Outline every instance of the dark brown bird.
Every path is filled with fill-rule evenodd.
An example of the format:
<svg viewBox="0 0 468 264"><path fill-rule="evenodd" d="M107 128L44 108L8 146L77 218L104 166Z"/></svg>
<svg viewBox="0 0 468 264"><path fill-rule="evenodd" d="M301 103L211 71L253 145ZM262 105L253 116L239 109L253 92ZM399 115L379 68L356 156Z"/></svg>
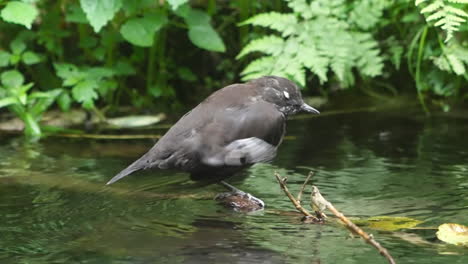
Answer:
<svg viewBox="0 0 468 264"><path fill-rule="evenodd" d="M107 184L111 184L124 177L136 171L144 169L176 169L190 173L192 180L201 180L220 181L231 176L237 172L256 163L271 161L276 155L277 148L281 144L285 131L285 122L287 117L301 111L318 114L320 112L304 103L298 87L292 82L284 78L273 76L266 76L248 82L244 84L235 84L227 86L215 92L193 109L187 113L145 154L111 179Z"/></svg>

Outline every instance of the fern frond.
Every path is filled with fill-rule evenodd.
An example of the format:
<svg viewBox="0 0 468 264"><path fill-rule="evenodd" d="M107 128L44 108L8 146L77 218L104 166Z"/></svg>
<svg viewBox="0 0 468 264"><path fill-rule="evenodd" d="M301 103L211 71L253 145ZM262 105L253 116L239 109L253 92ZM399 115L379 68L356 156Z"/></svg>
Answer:
<svg viewBox="0 0 468 264"><path fill-rule="evenodd" d="M259 58L253 61L241 72L242 78L242 80L248 80L260 77L266 75L270 75L276 62L276 58L271 56L267 56Z"/></svg>
<svg viewBox="0 0 468 264"><path fill-rule="evenodd" d="M265 13L259 14L240 23L239 26L248 25L253 25L260 26L272 29L281 32L283 36L287 36L294 32L294 27L297 23L297 17L293 14L283 14L276 12L271 12L269 13Z"/></svg>
<svg viewBox="0 0 468 264"><path fill-rule="evenodd" d="M443 7L444 5L443 0L436 0L436 1L430 4L421 10L420 12L424 14L425 13L431 13Z"/></svg>
<svg viewBox="0 0 468 264"><path fill-rule="evenodd" d="M301 87L304 87L305 85L305 70L302 66L298 61L296 57L294 61L294 62L289 64L289 66L285 69L285 73L287 77L293 80L298 83Z"/></svg>
<svg viewBox="0 0 468 264"><path fill-rule="evenodd" d="M283 48L284 43L283 39L277 36L273 35L268 35L270 36L265 36L251 41L248 45L244 47L236 58L237 59L239 59L250 53L255 52L261 52L270 55L276 55L280 54Z"/></svg>
<svg viewBox="0 0 468 264"><path fill-rule="evenodd" d="M468 13L461 9L453 7L454 6L446 5L444 8L446 12L451 13L458 16L463 17L468 17Z"/></svg>
<svg viewBox="0 0 468 264"><path fill-rule="evenodd" d="M467 4L468 0L437 0L429 4L420 11L423 14L427 15L426 20L428 22L435 21L434 26L439 27L445 31L447 35L445 41L448 42L453 36L453 34L459 30L460 25L466 21L468 17L468 13L460 8L451 5L450 3L461 3ZM420 1L416 0L415 4L418 5L424 1Z"/></svg>
<svg viewBox="0 0 468 264"><path fill-rule="evenodd" d="M416 7L417 6L422 3L428 0L416 0L415 3Z"/></svg>
<svg viewBox="0 0 468 264"><path fill-rule="evenodd" d="M370 34L362 33L358 33L353 35L355 40L356 45L354 51L358 56L357 65L358 70L364 75L371 77L377 76L381 74L384 65L383 62L383 58L379 55L380 51L378 47L378 43L374 40Z"/></svg>
<svg viewBox="0 0 468 264"><path fill-rule="evenodd" d="M300 47L301 52L301 56L297 58L305 67L309 69L315 74L319 77L320 84L327 81L327 75L328 67L330 60L324 53L318 50L314 42L309 42L308 45L304 44Z"/></svg>
<svg viewBox="0 0 468 264"><path fill-rule="evenodd" d="M440 70L448 72L452 72L452 68L451 68L450 64L445 56L438 56L440 57L432 58L431 58L433 62Z"/></svg>
<svg viewBox="0 0 468 264"><path fill-rule="evenodd" d="M383 10L392 3L390 1L372 0L363 0L359 1L353 1L353 7L350 14L349 21L356 24L360 28L364 30L368 30L372 28L379 22L382 17Z"/></svg>
<svg viewBox="0 0 468 264"><path fill-rule="evenodd" d="M446 13L442 10L440 10L436 12L431 15L429 15L426 19L426 21L430 21L437 20L444 17L445 15L446 17Z"/></svg>
<svg viewBox="0 0 468 264"><path fill-rule="evenodd" d="M311 7L309 3L305 0L286 0L288 3L288 7L292 9L294 13L298 14L305 19L309 19L313 16Z"/></svg>
<svg viewBox="0 0 468 264"><path fill-rule="evenodd" d="M355 80L353 68L357 68L359 73L366 77L373 77L382 73L383 59L377 42L373 38L371 33L359 33L363 30L369 32L381 16L385 6L389 6L388 0L361 0L350 6L346 0L286 0L293 12L288 14L273 13L259 14L245 21L240 25L256 25L279 31L278 36L266 36L252 41L238 54L237 59L242 58L253 52L260 52L266 55L251 62L241 74L244 80L255 78L269 74L287 77L304 87L307 69L318 78L321 83L327 82L329 73L334 73L343 88L352 85ZM350 13L354 14L355 21L350 22Z"/></svg>
<svg viewBox="0 0 468 264"><path fill-rule="evenodd" d="M275 65L271 73L273 75L281 76L292 80L299 84L301 87L305 87L305 70L302 65L299 61L297 57L292 57L287 58L286 56L282 56L277 60Z"/></svg>
<svg viewBox="0 0 468 264"><path fill-rule="evenodd" d="M466 66L468 66L468 49L461 46L456 42L455 42L445 48L442 55L434 60L434 64L442 70L448 71L452 71L458 75L463 75L467 73Z"/></svg>
<svg viewBox="0 0 468 264"><path fill-rule="evenodd" d="M464 64L458 57L453 54L448 54L447 56L448 62L449 62L452 69L457 75L462 75L466 73L465 65Z"/></svg>
<svg viewBox="0 0 468 264"><path fill-rule="evenodd" d="M468 4L468 0L447 0L450 2L455 3Z"/></svg>

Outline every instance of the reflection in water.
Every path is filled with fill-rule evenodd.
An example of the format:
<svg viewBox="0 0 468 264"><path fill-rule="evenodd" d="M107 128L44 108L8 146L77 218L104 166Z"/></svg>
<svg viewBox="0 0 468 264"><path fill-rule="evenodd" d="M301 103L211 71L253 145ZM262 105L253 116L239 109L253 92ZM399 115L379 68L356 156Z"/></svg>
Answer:
<svg viewBox="0 0 468 264"><path fill-rule="evenodd" d="M423 226L434 227L445 222L468 223L468 140L463 137L468 133L468 119L447 117L427 119L417 114L356 113L347 115L327 116L306 120L294 120L289 123L288 135L295 137L284 142L274 163L257 165L230 180L242 189L255 194L268 204L265 211L247 215L231 212L216 204L211 198L223 188L215 185L201 186L189 181L187 175L167 171L147 172L138 174L110 187L103 186L107 180L152 145L153 141L46 140L40 143L25 143L21 138L0 138L0 263L271 263L386 263L374 250L357 239L348 239L349 233L339 226L301 224L299 215L292 213L293 207L280 190L273 176L274 170L289 178L288 186L296 193L310 169L318 171L313 180L325 196L346 214L361 217L384 215L412 217L424 221ZM452 247L435 242L435 230L409 230L399 233L373 232L401 263L468 263L468 249Z"/></svg>

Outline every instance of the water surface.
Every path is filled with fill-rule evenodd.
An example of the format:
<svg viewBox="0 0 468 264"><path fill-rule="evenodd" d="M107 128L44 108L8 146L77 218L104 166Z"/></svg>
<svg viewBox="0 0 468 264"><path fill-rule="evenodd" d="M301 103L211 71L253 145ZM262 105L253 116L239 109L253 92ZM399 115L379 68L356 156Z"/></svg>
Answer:
<svg viewBox="0 0 468 264"><path fill-rule="evenodd" d="M293 192L297 191L310 170L316 171L313 181L333 204L348 216L364 218L374 216L404 216L424 221L421 225L430 229L383 232L368 229L391 253L399 263L468 263L468 249L447 245L437 241L434 228L443 223L452 222L468 225L468 118L457 116L426 117L422 114L405 112L398 113L365 112L292 120L288 124L288 139L283 142L276 160L271 164L256 165L229 182L263 199L267 205L266 210L252 214L235 213L216 204L212 199L216 193L224 191L219 185L200 186L190 181L185 174L163 171L147 172L128 177L109 187L103 186L111 177L152 146L153 140L92 140L49 138L37 143L26 143L22 138L0 135L0 263L305 263L387 263L375 250L357 238L350 238L348 231L335 224L317 225L303 224L289 201L283 194L274 178L274 171L288 177L288 186Z"/></svg>

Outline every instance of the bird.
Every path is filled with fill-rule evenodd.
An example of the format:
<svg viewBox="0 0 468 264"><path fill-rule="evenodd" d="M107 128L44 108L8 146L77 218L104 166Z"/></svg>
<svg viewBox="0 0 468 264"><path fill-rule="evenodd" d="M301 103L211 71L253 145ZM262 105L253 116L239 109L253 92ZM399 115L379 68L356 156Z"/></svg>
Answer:
<svg viewBox="0 0 468 264"><path fill-rule="evenodd" d="M265 204L258 198L242 192L224 181L238 172L255 164L271 162L275 157L286 131L286 121L290 116L300 112L319 114L318 110L306 104L303 100L299 87L293 82L285 78L276 76L264 76L244 83L232 84L216 91L195 107L180 118L155 144L151 149L112 178L107 184L111 184L137 171L151 169L173 169L189 173L192 180L199 181L219 182L229 189L234 193L241 193L249 199L254 199L262 208Z"/></svg>

